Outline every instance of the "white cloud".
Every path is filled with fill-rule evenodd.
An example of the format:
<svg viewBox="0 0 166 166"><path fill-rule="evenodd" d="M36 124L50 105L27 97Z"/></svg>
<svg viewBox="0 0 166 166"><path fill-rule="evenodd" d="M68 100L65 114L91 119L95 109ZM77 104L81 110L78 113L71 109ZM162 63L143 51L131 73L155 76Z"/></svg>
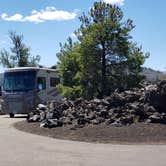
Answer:
<svg viewBox="0 0 166 166"><path fill-rule="evenodd" d="M124 0L104 0L104 2L111 4L116 4L121 6L124 5Z"/></svg>
<svg viewBox="0 0 166 166"><path fill-rule="evenodd" d="M34 10L30 13L32 14L28 16L24 16L20 14L18 14L18 13L11 16L8 16L8 14L4 13L1 15L1 19L7 21L11 21L24 22L28 22L39 23L47 21L55 21L70 20L74 19L77 15L77 11L76 10L72 12L65 11L61 10L58 10L54 7L46 7L46 8L39 11L35 10Z"/></svg>
<svg viewBox="0 0 166 166"><path fill-rule="evenodd" d="M2 19L8 21L22 21L23 20L23 16L20 14L14 14L13 16L9 17L8 14L4 13L1 15L1 17Z"/></svg>

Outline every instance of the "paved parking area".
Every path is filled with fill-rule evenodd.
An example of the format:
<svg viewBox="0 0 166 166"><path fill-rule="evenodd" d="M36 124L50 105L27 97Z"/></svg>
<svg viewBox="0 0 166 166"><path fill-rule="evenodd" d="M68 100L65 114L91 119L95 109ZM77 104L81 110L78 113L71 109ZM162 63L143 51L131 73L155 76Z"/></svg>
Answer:
<svg viewBox="0 0 166 166"><path fill-rule="evenodd" d="M5 166L108 166L166 166L166 145L121 145L101 144L97 144L78 142L59 140L40 136L22 132L15 129L12 126L13 123L22 120L22 118L17 118L11 119L6 116L0 116L0 161L0 165Z"/></svg>

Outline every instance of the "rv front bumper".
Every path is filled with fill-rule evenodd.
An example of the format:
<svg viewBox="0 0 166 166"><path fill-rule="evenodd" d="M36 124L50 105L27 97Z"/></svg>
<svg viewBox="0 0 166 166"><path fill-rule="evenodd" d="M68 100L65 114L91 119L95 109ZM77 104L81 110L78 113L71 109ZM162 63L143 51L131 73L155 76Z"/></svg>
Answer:
<svg viewBox="0 0 166 166"><path fill-rule="evenodd" d="M34 100L33 102L34 97L33 93L23 93L21 94L8 94L4 96L3 95L2 106L2 112L6 113L7 114L13 113L14 114L20 114L29 113L34 107Z"/></svg>

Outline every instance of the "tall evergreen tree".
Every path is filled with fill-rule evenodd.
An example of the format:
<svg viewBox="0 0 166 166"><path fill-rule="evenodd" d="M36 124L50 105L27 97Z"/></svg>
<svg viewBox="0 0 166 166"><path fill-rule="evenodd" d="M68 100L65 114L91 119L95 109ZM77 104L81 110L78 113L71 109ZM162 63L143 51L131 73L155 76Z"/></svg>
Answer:
<svg viewBox="0 0 166 166"><path fill-rule="evenodd" d="M85 56L91 56L91 54L85 54L84 51L86 48L88 44L91 45L89 49L89 51L92 47L95 51L97 56L101 63L101 79L100 81L101 85L100 94L101 96L106 95L109 93L110 87L109 80L111 75L107 75L108 71L111 72L110 69L111 65L117 65L125 62L127 57L128 51L129 41L130 37L129 33L134 27L131 20L123 21L123 14L121 10L118 6L107 4L103 2L95 2L93 7L87 15L84 14L80 17L81 25L77 33L78 37L81 43L83 49L82 57L86 59L87 57ZM91 43L87 43L87 40L91 42Z"/></svg>
<svg viewBox="0 0 166 166"><path fill-rule="evenodd" d="M130 33L134 27L131 19L124 20L122 10L118 6L105 3L106 2L95 2L93 7L92 7L87 15L85 13L80 17L81 25L79 29L75 33L78 38L77 48L79 44L79 48L77 50L78 65L80 69L79 85L81 86L81 96L85 98L102 97L110 94L113 90L117 89L125 89L133 87L138 85L142 78L139 74L141 72L142 66L147 56L136 44L132 43ZM60 64L64 64L62 63L69 58L62 50L61 55ZM74 48L70 53L71 60L69 64L71 65L71 62L76 50ZM70 79L70 83L69 87L71 87L75 84ZM75 75L74 72L69 73L73 79Z"/></svg>
<svg viewBox="0 0 166 166"><path fill-rule="evenodd" d="M10 31L9 34L10 39L12 44L12 47L10 49L11 52L9 52L6 50L5 49L1 50L0 55L0 63L5 67L11 68L12 67L19 67L34 66L38 65L38 63L40 60L40 56L31 56L30 54L30 50L23 42L23 35L19 35L15 33L17 32Z"/></svg>

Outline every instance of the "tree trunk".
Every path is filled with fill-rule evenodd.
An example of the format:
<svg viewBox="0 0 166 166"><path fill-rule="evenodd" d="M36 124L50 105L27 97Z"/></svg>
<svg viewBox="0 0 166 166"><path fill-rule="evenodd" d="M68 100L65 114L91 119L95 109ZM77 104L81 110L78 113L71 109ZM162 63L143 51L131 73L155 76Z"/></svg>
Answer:
<svg viewBox="0 0 166 166"><path fill-rule="evenodd" d="M102 73L101 88L101 96L102 98L105 94L106 96L106 62L105 47L103 43L102 45L103 48L102 53Z"/></svg>

